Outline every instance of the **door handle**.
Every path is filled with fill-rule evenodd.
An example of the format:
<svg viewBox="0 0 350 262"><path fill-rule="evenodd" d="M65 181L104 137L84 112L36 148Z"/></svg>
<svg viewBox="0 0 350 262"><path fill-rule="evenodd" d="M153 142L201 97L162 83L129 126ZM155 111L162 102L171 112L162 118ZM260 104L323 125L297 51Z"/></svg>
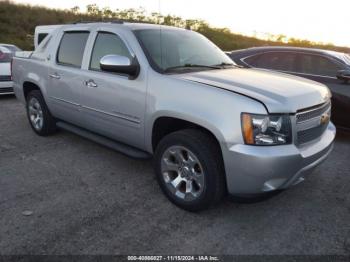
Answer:
<svg viewBox="0 0 350 262"><path fill-rule="evenodd" d="M85 85L90 88L96 88L99 86L91 79L87 81L85 81Z"/></svg>
<svg viewBox="0 0 350 262"><path fill-rule="evenodd" d="M61 78L60 75L59 75L57 73L51 74L48 76L54 79L60 79Z"/></svg>

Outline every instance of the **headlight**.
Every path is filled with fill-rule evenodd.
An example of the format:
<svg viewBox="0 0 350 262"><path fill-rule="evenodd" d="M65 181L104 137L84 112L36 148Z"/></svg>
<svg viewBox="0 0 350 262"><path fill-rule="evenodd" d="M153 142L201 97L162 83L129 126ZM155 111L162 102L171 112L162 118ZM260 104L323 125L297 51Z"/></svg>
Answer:
<svg viewBox="0 0 350 262"><path fill-rule="evenodd" d="M244 140L246 144L253 145L276 145L287 144L291 143L292 139L291 124L289 115L259 115L246 113L242 113L241 117L242 131Z"/></svg>

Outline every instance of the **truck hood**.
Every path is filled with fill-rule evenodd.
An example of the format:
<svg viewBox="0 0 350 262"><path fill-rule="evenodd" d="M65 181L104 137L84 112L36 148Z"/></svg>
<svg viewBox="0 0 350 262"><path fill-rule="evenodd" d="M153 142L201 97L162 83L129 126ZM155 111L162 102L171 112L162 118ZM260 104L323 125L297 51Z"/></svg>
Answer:
<svg viewBox="0 0 350 262"><path fill-rule="evenodd" d="M212 70L176 75L176 77L185 80L200 83L238 93L250 97L263 103L267 108L270 113L294 113L298 110L314 106L326 102L330 97L330 93L328 89L325 85L309 80L303 78L290 75L261 69L247 69L234 68L222 70Z"/></svg>

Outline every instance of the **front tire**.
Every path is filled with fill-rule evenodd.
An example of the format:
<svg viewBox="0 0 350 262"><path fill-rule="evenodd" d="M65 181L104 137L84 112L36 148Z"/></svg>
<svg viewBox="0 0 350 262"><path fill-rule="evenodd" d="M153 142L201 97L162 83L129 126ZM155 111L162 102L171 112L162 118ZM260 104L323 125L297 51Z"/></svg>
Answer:
<svg viewBox="0 0 350 262"><path fill-rule="evenodd" d="M32 90L28 95L26 100L27 102L26 104L27 116L31 126L35 133L41 136L47 136L55 133L56 129L56 124L55 120L51 114L40 91L38 90Z"/></svg>
<svg viewBox="0 0 350 262"><path fill-rule="evenodd" d="M172 133L163 138L159 143L156 149L154 160L154 165L156 176L162 190L171 202L184 209L190 211L197 211L209 208L219 202L225 194L225 183L223 161L221 155L221 151L219 146L212 136L200 130L188 129Z"/></svg>

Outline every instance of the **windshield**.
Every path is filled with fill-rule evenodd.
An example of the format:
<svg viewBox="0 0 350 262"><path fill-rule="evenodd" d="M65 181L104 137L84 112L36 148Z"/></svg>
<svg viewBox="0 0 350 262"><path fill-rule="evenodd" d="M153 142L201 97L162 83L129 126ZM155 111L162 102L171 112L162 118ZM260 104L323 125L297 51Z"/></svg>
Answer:
<svg viewBox="0 0 350 262"><path fill-rule="evenodd" d="M329 54L336 57L337 58L344 62L345 64L350 65L350 54L344 53L339 52L329 51Z"/></svg>
<svg viewBox="0 0 350 262"><path fill-rule="evenodd" d="M173 69L177 71L180 69L193 70L208 70L231 65L235 65L229 57L205 37L192 31L175 29L145 29L134 31L152 67L159 72L167 72Z"/></svg>
<svg viewBox="0 0 350 262"><path fill-rule="evenodd" d="M344 54L344 59L346 64L350 65L350 55L346 54Z"/></svg>

